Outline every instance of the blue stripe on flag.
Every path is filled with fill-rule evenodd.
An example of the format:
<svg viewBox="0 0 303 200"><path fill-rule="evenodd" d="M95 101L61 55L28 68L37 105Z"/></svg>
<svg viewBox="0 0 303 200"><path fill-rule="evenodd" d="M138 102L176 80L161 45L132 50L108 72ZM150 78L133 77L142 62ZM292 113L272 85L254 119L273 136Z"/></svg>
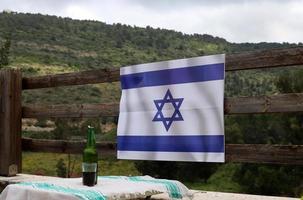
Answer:
<svg viewBox="0 0 303 200"><path fill-rule="evenodd" d="M183 83L198 82L216 80L224 80L224 63L219 63L217 64L213 64L198 66L187 67L181 68L168 69L164 70L152 71L123 75L120 76L121 85L122 89L126 89L146 87L162 85L179 84Z"/></svg>
<svg viewBox="0 0 303 200"><path fill-rule="evenodd" d="M118 136L118 151L143 151L176 152L224 152L224 135L190 135L186 136L181 136Z"/></svg>

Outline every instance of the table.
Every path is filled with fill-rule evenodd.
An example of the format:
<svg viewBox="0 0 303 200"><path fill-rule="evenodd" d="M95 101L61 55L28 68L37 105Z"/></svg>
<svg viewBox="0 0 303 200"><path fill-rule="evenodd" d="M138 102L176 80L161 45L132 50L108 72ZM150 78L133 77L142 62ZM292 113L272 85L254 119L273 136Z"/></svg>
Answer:
<svg viewBox="0 0 303 200"><path fill-rule="evenodd" d="M258 195L238 194L234 193L214 192L204 191L190 190L191 194L193 194L193 200L247 200L301 200L298 198L282 197L264 196ZM10 177L1 177L0 175L0 190L9 184L13 184L21 182L28 182L32 181L39 182L48 182L54 180L59 180L64 181L65 179L60 178L56 177L42 176L26 174L17 174L16 176ZM163 193L151 196L151 200L169 200L169 195L166 193ZM45 200L47 199L42 199Z"/></svg>
<svg viewBox="0 0 303 200"><path fill-rule="evenodd" d="M167 193L171 199L192 199L192 194L188 188L178 181L162 179L155 179L149 176L136 176L132 177L120 176L98 176L98 185L91 187L82 185L82 178L71 178L67 179L59 178L53 178L41 181L33 180L10 185L5 188L0 197L0 200L38 200L42 199L53 200L61 199L72 200L89 200L94 199L99 200L122 199L120 200L135 199L143 199L152 195L163 193Z"/></svg>

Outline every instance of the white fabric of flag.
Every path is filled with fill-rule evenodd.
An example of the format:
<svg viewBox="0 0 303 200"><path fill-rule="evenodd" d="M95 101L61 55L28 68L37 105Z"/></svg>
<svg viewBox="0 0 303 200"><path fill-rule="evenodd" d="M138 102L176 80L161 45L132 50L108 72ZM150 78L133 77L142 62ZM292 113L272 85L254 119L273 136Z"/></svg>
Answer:
<svg viewBox="0 0 303 200"><path fill-rule="evenodd" d="M225 65L225 54L198 57L136 65L120 68L120 78L122 90L122 94L120 104L120 110L117 134L118 148L117 155L118 159L151 160L182 161L207 162L225 162L224 125L224 87Z"/></svg>

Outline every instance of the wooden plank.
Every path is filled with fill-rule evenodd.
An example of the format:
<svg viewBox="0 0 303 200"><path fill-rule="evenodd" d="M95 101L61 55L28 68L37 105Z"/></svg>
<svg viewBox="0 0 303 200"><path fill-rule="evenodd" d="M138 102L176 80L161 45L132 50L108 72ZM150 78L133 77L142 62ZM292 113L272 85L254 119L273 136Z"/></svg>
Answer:
<svg viewBox="0 0 303 200"><path fill-rule="evenodd" d="M25 89L29 89L46 88L62 86L78 85L91 84L99 83L112 82L119 81L119 69L115 68L103 68L105 69L92 70L79 72L59 74L53 75L49 75L33 77L23 77L22 84L22 88Z"/></svg>
<svg viewBox="0 0 303 200"><path fill-rule="evenodd" d="M242 97L226 98L224 107L225 111L225 114L244 114L253 113L258 114L271 113L275 113L298 112L303 112L303 93L290 93L288 94L283 94L267 96L267 95L262 96L250 97Z"/></svg>
<svg viewBox="0 0 303 200"><path fill-rule="evenodd" d="M269 50L265 50L250 52L228 55L226 55L226 71L242 70L247 69L265 68L286 66L301 65L303 64L303 47L297 47L295 48L273 49ZM32 77L23 77L23 89L30 89L45 88L63 86L78 85L109 82L119 81L119 68L105 68L107 69L102 69L87 71L80 72L51 75Z"/></svg>
<svg viewBox="0 0 303 200"><path fill-rule="evenodd" d="M12 69L0 70L0 95L1 99L0 116L0 175L8 176L12 176L16 174L21 171L21 119L22 115L21 110L21 79L21 71Z"/></svg>
<svg viewBox="0 0 303 200"><path fill-rule="evenodd" d="M268 113L295 112L303 112L303 93L293 93L291 94L283 94L270 96L248 97L244 97L226 98L224 107L225 111L225 114L244 114L253 113L257 114ZM110 116L118 116L119 112L119 103L112 103L110 104L91 104L69 105L27 105L22 108L22 112L23 118L39 118L43 117L54 118L82 118Z"/></svg>
<svg viewBox="0 0 303 200"><path fill-rule="evenodd" d="M303 145L277 145L255 144L226 144L226 161L229 162L261 163L284 164L290 164L303 165ZM82 153L85 143L84 141L72 142L73 141L51 140L34 139L26 138L22 138L22 148L24 151L41 152L63 153L80 154ZM98 153L99 151L100 155L107 153L116 154L116 143L103 143L97 143Z"/></svg>
<svg viewBox="0 0 303 200"><path fill-rule="evenodd" d="M296 47L294 48L286 48L278 49L264 50L248 52L230 55L231 56L227 55L226 60L226 70L229 71L249 69L264 68L280 67L284 66L303 65L303 47Z"/></svg>
<svg viewBox="0 0 303 200"><path fill-rule="evenodd" d="M69 105L31 105L25 106L22 108L23 118L39 118L43 117L56 118L80 118L84 117L87 118L94 117L113 116L117 116L119 112L119 104L117 103L112 103L110 104L91 104Z"/></svg>
<svg viewBox="0 0 303 200"><path fill-rule="evenodd" d="M225 148L226 152L226 160L230 162L234 162L257 163L266 163L276 164L299 165L303 165L303 145L280 145L258 144L227 144Z"/></svg>
<svg viewBox="0 0 303 200"><path fill-rule="evenodd" d="M230 162L258 163L284 164L291 165L303 165L303 145L280 145L258 144L226 144L226 160Z"/></svg>
<svg viewBox="0 0 303 200"><path fill-rule="evenodd" d="M23 151L42 152L61 153L82 154L86 143L85 141L76 141L54 140L36 139L26 138L22 138L22 147ZM97 145L97 149L100 154L115 154L116 147L116 143L112 143L106 142L102 143L98 142Z"/></svg>

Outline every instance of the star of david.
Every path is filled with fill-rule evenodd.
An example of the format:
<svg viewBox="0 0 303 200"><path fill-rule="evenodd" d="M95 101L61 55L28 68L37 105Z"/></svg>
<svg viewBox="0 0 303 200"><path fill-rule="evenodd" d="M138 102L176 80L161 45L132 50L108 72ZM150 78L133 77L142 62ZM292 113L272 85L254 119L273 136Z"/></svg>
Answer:
<svg viewBox="0 0 303 200"><path fill-rule="evenodd" d="M168 131L174 121L184 121L179 109L184 99L185 98L173 98L173 97L169 89L168 89L163 99L160 99L154 100L154 103L157 109L157 112L152 121L156 122L158 121L162 122L166 130L167 131ZM172 104L173 108L174 106L174 111L171 117L166 117L164 116L162 111L165 104Z"/></svg>

